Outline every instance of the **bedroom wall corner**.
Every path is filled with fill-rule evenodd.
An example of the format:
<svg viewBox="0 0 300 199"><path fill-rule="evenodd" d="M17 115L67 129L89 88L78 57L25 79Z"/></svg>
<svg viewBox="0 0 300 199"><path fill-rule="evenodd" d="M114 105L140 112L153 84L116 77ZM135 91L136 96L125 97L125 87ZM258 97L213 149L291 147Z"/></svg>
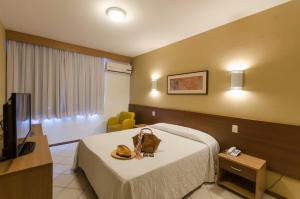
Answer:
<svg viewBox="0 0 300 199"><path fill-rule="evenodd" d="M300 33L300 22L296 19L300 18L300 1L291 1L287 3L203 33L142 55L135 57L133 62L135 70L131 78L130 103L134 104L212 114L242 118L295 125L300 125L299 117L300 113L299 103L300 99L300 93L295 90L300 83L298 76L300 72L300 59L298 55L300 51L299 37ZM209 84L208 95L167 95L167 75L196 71L209 69ZM284 177L270 190L287 198L297 198L300 194L300 181L289 177ZM230 92L230 68L237 66L245 68L245 82L244 91L238 94ZM268 171L267 180L269 187L280 178L280 174ZM151 95L151 77L154 73L158 77L157 84L157 95Z"/></svg>
<svg viewBox="0 0 300 199"><path fill-rule="evenodd" d="M257 120L295 125L300 125L300 109L299 105L300 93L295 91L296 85L300 85L300 79L298 79L300 59L299 55L300 45L299 39L300 29L299 17L300 1L292 1L287 3L217 28L142 55L135 57L133 62L135 70L131 78L131 90L130 103L134 104L198 112ZM209 70L208 95L167 95L167 75L198 71L201 70ZM244 91L239 95L234 95L230 90L230 70L237 66L245 69L244 78ZM151 77L154 73L158 75L157 88L160 94L154 97L150 95L151 87Z"/></svg>
<svg viewBox="0 0 300 199"><path fill-rule="evenodd" d="M5 103L6 97L6 36L5 29L0 20L0 106L1 106ZM2 109L1 107L0 114L0 118L2 118Z"/></svg>

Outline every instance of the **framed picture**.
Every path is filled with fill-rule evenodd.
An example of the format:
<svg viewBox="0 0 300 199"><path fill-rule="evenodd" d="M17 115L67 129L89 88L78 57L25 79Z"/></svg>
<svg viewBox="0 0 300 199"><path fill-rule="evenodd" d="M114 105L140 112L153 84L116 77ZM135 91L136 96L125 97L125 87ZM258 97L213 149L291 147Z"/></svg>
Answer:
<svg viewBox="0 0 300 199"><path fill-rule="evenodd" d="M185 94L202 95L206 95L208 92L208 71L206 70L202 71L187 73L180 74L170 75L167 76L167 90L168 88L167 93L170 94Z"/></svg>

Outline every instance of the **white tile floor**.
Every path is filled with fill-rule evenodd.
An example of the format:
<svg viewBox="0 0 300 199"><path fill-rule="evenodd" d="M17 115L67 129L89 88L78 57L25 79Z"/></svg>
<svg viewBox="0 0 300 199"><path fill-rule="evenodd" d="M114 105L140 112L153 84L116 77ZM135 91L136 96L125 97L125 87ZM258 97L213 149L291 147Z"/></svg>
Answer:
<svg viewBox="0 0 300 199"><path fill-rule="evenodd" d="M52 147L50 148L54 164L53 171L53 179L54 177L53 186L53 198L58 199L96 199L98 198L91 187L83 173L79 172L80 171L74 172L72 169L73 160L75 153L77 143L70 144ZM203 184L200 188L191 195L188 199L240 199L243 198L225 189L214 184ZM265 194L263 199L273 199L273 197Z"/></svg>

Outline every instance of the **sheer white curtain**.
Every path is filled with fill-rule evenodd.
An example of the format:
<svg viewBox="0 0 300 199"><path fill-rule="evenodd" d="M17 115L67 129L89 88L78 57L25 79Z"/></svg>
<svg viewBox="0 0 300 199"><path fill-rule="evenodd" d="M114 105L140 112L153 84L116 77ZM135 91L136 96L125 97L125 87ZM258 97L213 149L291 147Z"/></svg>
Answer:
<svg viewBox="0 0 300 199"><path fill-rule="evenodd" d="M33 118L37 119L58 117L59 118L67 116L103 114L104 92L104 59L71 52L34 45L12 41L8 41L7 50L7 92L9 97L12 92L24 92L31 93L32 99L32 114Z"/></svg>

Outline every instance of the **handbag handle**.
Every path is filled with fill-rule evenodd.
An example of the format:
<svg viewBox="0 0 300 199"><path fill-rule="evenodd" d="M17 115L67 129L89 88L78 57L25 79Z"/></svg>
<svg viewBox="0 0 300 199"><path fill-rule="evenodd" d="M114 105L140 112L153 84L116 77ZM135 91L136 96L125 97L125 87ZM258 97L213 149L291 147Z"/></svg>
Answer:
<svg viewBox="0 0 300 199"><path fill-rule="evenodd" d="M144 131L142 130L149 130L152 135L153 133L153 131L149 128L143 128L139 131L142 132Z"/></svg>

